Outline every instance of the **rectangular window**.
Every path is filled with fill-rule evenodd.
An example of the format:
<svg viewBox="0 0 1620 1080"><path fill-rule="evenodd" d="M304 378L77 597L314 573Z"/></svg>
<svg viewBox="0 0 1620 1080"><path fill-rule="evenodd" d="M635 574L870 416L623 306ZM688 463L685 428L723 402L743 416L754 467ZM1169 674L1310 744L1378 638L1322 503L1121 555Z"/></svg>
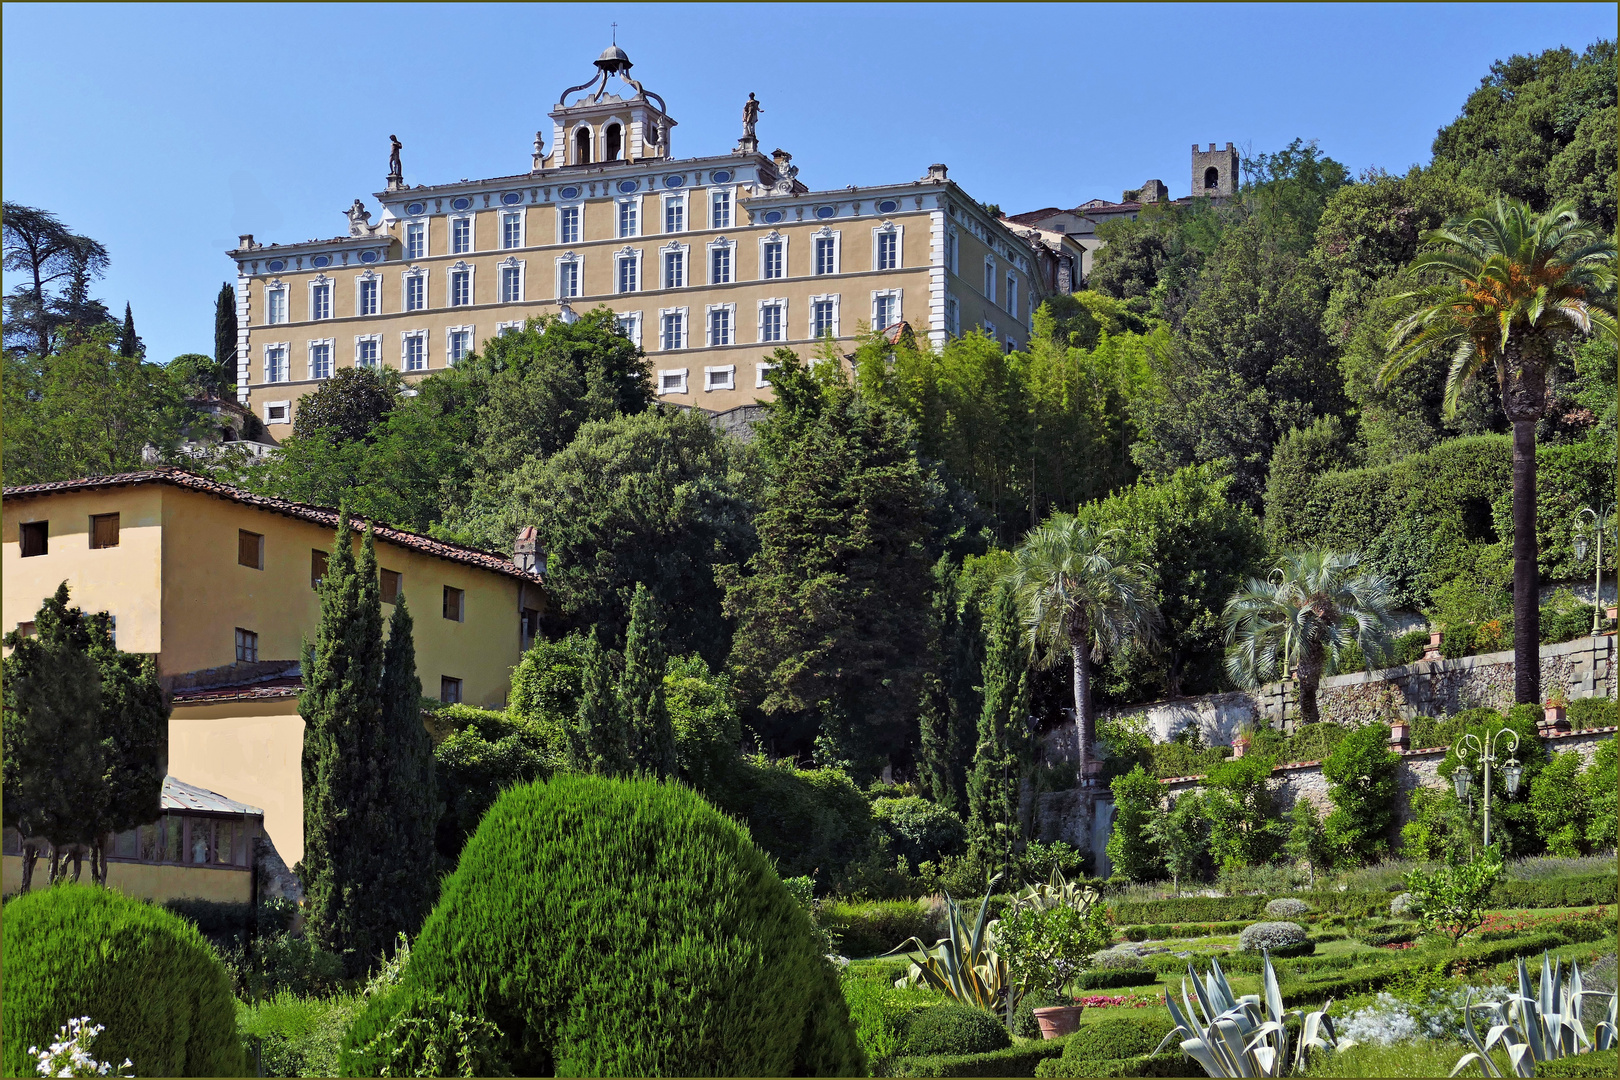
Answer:
<svg viewBox="0 0 1620 1080"><path fill-rule="evenodd" d="M664 289L684 287L684 265L685 253L681 251L664 252Z"/></svg>
<svg viewBox="0 0 1620 1080"><path fill-rule="evenodd" d="M990 301L994 302L996 298L996 268L992 260L987 260L985 265L984 278L984 294Z"/></svg>
<svg viewBox="0 0 1620 1080"><path fill-rule="evenodd" d="M637 275L637 259L632 256L620 256L617 260L617 293L628 293L637 291L638 284Z"/></svg>
<svg viewBox="0 0 1620 1080"><path fill-rule="evenodd" d="M708 343L711 347L728 345L732 344L732 312L728 307L709 311L708 318Z"/></svg>
<svg viewBox="0 0 1620 1080"><path fill-rule="evenodd" d="M666 199L664 206L664 233L678 233L684 231L684 197Z"/></svg>
<svg viewBox="0 0 1620 1080"><path fill-rule="evenodd" d="M883 330L894 324L897 320L897 302L895 297L891 295L879 295L874 298L874 330Z"/></svg>
<svg viewBox="0 0 1620 1080"><path fill-rule="evenodd" d="M380 596L382 603L395 604L402 590L402 574L397 571L382 568L379 573Z"/></svg>
<svg viewBox="0 0 1620 1080"><path fill-rule="evenodd" d="M263 535L239 529L239 540L238 557L239 565L259 570L263 570Z"/></svg>
<svg viewBox="0 0 1620 1080"><path fill-rule="evenodd" d="M731 193L727 189L712 192L711 205L711 218L710 227L714 229L731 228Z"/></svg>
<svg viewBox="0 0 1620 1080"><path fill-rule="evenodd" d="M472 220L468 218L456 218L451 220L451 254L458 254L468 253L472 251Z"/></svg>
<svg viewBox="0 0 1620 1080"><path fill-rule="evenodd" d="M318 380L331 378L333 373L333 366L332 347L330 343L311 343L309 356L310 378Z"/></svg>
<svg viewBox="0 0 1620 1080"><path fill-rule="evenodd" d="M501 302L506 303L515 303L521 301L521 268L514 266L501 267Z"/></svg>
<svg viewBox="0 0 1620 1080"><path fill-rule="evenodd" d="M734 389L735 367L730 365L719 367L705 367L705 391L726 390Z"/></svg>
<svg viewBox="0 0 1620 1080"><path fill-rule="evenodd" d="M958 300L954 297L948 297L946 304L946 318L948 331L953 334L960 334L960 313Z"/></svg>
<svg viewBox="0 0 1620 1080"><path fill-rule="evenodd" d="M265 359L265 373L266 381L270 383L285 382L289 377L287 357L287 350L282 346L266 348Z"/></svg>
<svg viewBox="0 0 1620 1080"><path fill-rule="evenodd" d="M985 321L982 326L985 335L993 339L997 336L997 328L995 322Z"/></svg>
<svg viewBox="0 0 1620 1080"><path fill-rule="evenodd" d="M1006 309L1015 319L1018 314L1017 289L1017 279L1013 274L1009 273L1006 278Z"/></svg>
<svg viewBox="0 0 1620 1080"><path fill-rule="evenodd" d="M267 320L269 324L280 324L288 321L286 295L286 289L272 289L267 292Z"/></svg>
<svg viewBox="0 0 1620 1080"><path fill-rule="evenodd" d="M426 306L425 276L418 274L413 274L405 278L406 293L405 300L405 307L407 311L423 310Z"/></svg>
<svg viewBox="0 0 1620 1080"><path fill-rule="evenodd" d="M241 628L235 628L235 653L237 662L258 662L258 637L257 633Z"/></svg>
<svg viewBox="0 0 1620 1080"><path fill-rule="evenodd" d="M21 557L45 556L48 552L48 521L38 521L21 524L19 531Z"/></svg>
<svg viewBox="0 0 1620 1080"><path fill-rule="evenodd" d="M685 335L684 314L680 312L672 312L661 315L661 349L670 350L685 348Z"/></svg>
<svg viewBox="0 0 1620 1080"><path fill-rule="evenodd" d="M174 863L180 862L183 845L184 819L177 816L165 815L163 823L163 861Z"/></svg>
<svg viewBox="0 0 1620 1080"><path fill-rule="evenodd" d="M426 337L425 333L414 333L406 335L403 339L404 351L403 355L404 367L405 371L414 371L427 370L427 360Z"/></svg>
<svg viewBox="0 0 1620 1080"><path fill-rule="evenodd" d="M139 840L139 833L137 829L130 829L115 835L111 852L112 857L132 860L138 858L140 845Z"/></svg>
<svg viewBox="0 0 1620 1080"><path fill-rule="evenodd" d="M139 852L138 856L142 861L155 863L163 861L163 821L161 817L157 822L140 826L138 832Z"/></svg>
<svg viewBox="0 0 1620 1080"><path fill-rule="evenodd" d="M188 818L186 821L188 837L187 861L194 864L206 864L209 860L212 821L198 818Z"/></svg>
<svg viewBox="0 0 1620 1080"><path fill-rule="evenodd" d="M876 270L890 270L898 268L898 235L894 232L884 232L877 235Z"/></svg>
<svg viewBox="0 0 1620 1080"><path fill-rule="evenodd" d="M331 318L331 285L327 283L319 283L311 286L311 320L322 320Z"/></svg>
<svg viewBox="0 0 1620 1080"><path fill-rule="evenodd" d="M722 284L731 282L731 249L729 245L722 245L711 248L710 279L710 284Z"/></svg>
<svg viewBox="0 0 1620 1080"><path fill-rule="evenodd" d="M832 274L836 272L836 264L835 255L836 239L832 237L817 237L815 241L813 267L813 273L820 275Z"/></svg>
<svg viewBox="0 0 1620 1080"><path fill-rule="evenodd" d="M558 242L564 244L578 243L580 239L580 209L577 205L559 208L559 235Z"/></svg>
<svg viewBox="0 0 1620 1080"><path fill-rule="evenodd" d="M521 647L526 650L531 646L539 633L540 613L538 609L528 608L522 608L520 615L520 635Z"/></svg>
<svg viewBox="0 0 1620 1080"><path fill-rule="evenodd" d="M520 247L522 243L522 217L521 212L511 211L502 213L502 249L512 249Z"/></svg>
<svg viewBox="0 0 1620 1080"><path fill-rule="evenodd" d="M374 338L367 338L357 341L356 352L356 365L363 368L377 368L379 361L379 342Z"/></svg>
<svg viewBox="0 0 1620 1080"><path fill-rule="evenodd" d="M784 277L783 256L783 243L779 241L765 243L762 247L762 279L778 279Z"/></svg>
<svg viewBox="0 0 1620 1080"><path fill-rule="evenodd" d="M90 519L90 548L95 549L119 547L120 523L120 516L117 512L109 514L93 515Z"/></svg>
<svg viewBox="0 0 1620 1080"><path fill-rule="evenodd" d="M440 701L449 704L459 704L462 700L462 679L446 676L441 676Z"/></svg>
<svg viewBox="0 0 1620 1080"><path fill-rule="evenodd" d="M464 591L450 586L444 586L443 593L443 618L459 622L464 620Z"/></svg>
<svg viewBox="0 0 1620 1080"><path fill-rule="evenodd" d="M641 344L640 317L639 312L616 315L616 322L619 332L638 346Z"/></svg>
<svg viewBox="0 0 1620 1080"><path fill-rule="evenodd" d="M447 363L454 364L465 358L472 350L472 331L465 329L454 329L447 332Z"/></svg>
<svg viewBox="0 0 1620 1080"><path fill-rule="evenodd" d="M835 304L833 300L814 300L812 308L812 336L818 339L831 335L835 333Z"/></svg>
<svg viewBox="0 0 1620 1080"><path fill-rule="evenodd" d="M30 620L19 623L16 629L19 636L25 638L34 636L36 632L37 628L35 621Z"/></svg>
<svg viewBox="0 0 1620 1080"><path fill-rule="evenodd" d="M362 279L359 283L358 299L359 315L364 316L370 316L378 314L379 304L380 282L374 278Z"/></svg>
<svg viewBox="0 0 1620 1080"><path fill-rule="evenodd" d="M275 404L267 404L265 415L267 424L280 424L287 423L290 404L286 403L279 403Z"/></svg>
<svg viewBox="0 0 1620 1080"><path fill-rule="evenodd" d="M406 225L405 257L409 259L418 259L424 257L426 253L426 246L425 242L426 230L426 223L411 223Z"/></svg>
<svg viewBox="0 0 1620 1080"><path fill-rule="evenodd" d="M779 304L769 304L761 307L760 322L760 342L776 342L784 340L783 323L783 307Z"/></svg>
<svg viewBox="0 0 1620 1080"><path fill-rule="evenodd" d="M577 261L566 261L559 264L559 298L570 298L579 296L579 265Z"/></svg>
<svg viewBox="0 0 1620 1080"><path fill-rule="evenodd" d="M328 552L312 549L311 558L311 589L318 589L327 572L328 566Z"/></svg>
<svg viewBox="0 0 1620 1080"><path fill-rule="evenodd" d="M218 820L214 822L215 834L214 854L213 862L217 865L232 865L239 823L232 821Z"/></svg>
<svg viewBox="0 0 1620 1080"><path fill-rule="evenodd" d="M617 222L618 229L617 233L618 237L623 238L633 237L637 235L638 217L638 209L636 200L627 200L618 203Z"/></svg>
<svg viewBox="0 0 1620 1080"><path fill-rule="evenodd" d="M1004 350L1008 355L1016 351L1017 345L1016 341L1010 337L1005 340L1005 348Z"/></svg>
<svg viewBox="0 0 1620 1080"><path fill-rule="evenodd" d="M462 270L450 272L450 306L465 306L471 303L471 271Z"/></svg>
<svg viewBox="0 0 1620 1080"><path fill-rule="evenodd" d="M658 391L660 395L667 394L682 394L686 392L687 369L675 369L660 371Z"/></svg>
<svg viewBox="0 0 1620 1080"><path fill-rule="evenodd" d="M756 388L764 388L772 385L769 373L776 365L762 362L756 364Z"/></svg>

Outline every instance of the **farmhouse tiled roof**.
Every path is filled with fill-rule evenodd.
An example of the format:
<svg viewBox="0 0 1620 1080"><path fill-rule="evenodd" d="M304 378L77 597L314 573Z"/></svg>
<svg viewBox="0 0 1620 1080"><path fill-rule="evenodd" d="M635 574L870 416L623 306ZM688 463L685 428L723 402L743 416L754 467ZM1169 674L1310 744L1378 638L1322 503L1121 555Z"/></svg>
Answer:
<svg viewBox="0 0 1620 1080"><path fill-rule="evenodd" d="M149 470L52 482L4 487L4 501L73 492L95 491L157 483L211 495L246 506L302 520L335 529L338 523L338 513L335 509L260 495L234 486L218 482L177 467L162 467ZM378 540L436 557L469 565L527 582L541 583L541 575L520 569L506 556L375 523L375 535ZM362 532L372 522L351 515L351 526Z"/></svg>
<svg viewBox="0 0 1620 1080"><path fill-rule="evenodd" d="M297 697L303 688L303 682L300 675L225 685L177 690L170 696L176 705L191 705L227 701L260 700L272 700Z"/></svg>
<svg viewBox="0 0 1620 1080"><path fill-rule="evenodd" d="M250 815L262 817L263 811L258 808L237 802L210 790L180 781L171 775L164 778L161 791L161 809L201 812Z"/></svg>

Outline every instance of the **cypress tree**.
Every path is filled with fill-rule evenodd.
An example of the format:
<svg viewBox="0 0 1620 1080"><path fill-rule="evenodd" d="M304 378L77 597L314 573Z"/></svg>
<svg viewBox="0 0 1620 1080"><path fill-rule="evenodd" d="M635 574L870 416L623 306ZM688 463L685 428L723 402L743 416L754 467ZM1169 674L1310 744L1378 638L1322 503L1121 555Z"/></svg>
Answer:
<svg viewBox="0 0 1620 1080"><path fill-rule="evenodd" d="M125 357L139 357L143 351L143 345L136 333L130 304L126 302L126 312L123 327L118 343L118 355Z"/></svg>
<svg viewBox="0 0 1620 1080"><path fill-rule="evenodd" d="M1029 701L1026 661L1015 598L1009 589L1000 588L995 598L984 665L984 698L972 771L967 783L969 851L989 873L1004 873L1008 887L1013 885L1014 862L1020 843L1018 815L1022 749Z"/></svg>
<svg viewBox="0 0 1620 1080"><path fill-rule="evenodd" d="M631 604L625 649L625 665L620 684L620 711L630 737L630 754L634 769L640 773L665 777L673 776L678 770L673 727L665 702L664 676L667 669L667 660L656 620L651 593L643 583L637 583Z"/></svg>
<svg viewBox="0 0 1620 1080"><path fill-rule="evenodd" d="M390 950L398 932L416 933L436 898L437 876L423 873L412 853L433 851L441 806L437 793L432 740L422 721L422 690L416 667L413 623L403 592L397 597L384 650L381 702L381 723L385 822L392 834L387 849L386 886L379 889L379 900L385 908L380 919L383 951Z"/></svg>
<svg viewBox="0 0 1620 1080"><path fill-rule="evenodd" d="M943 685L938 676L930 672L925 677L919 708L919 746L917 758L918 783L936 804L955 811L960 803L952 772L955 746L950 724L949 704L945 699Z"/></svg>
<svg viewBox="0 0 1620 1080"><path fill-rule="evenodd" d="M227 282L222 284L221 289L216 299L214 342L214 359L220 370L222 384L228 386L235 385L237 370L238 328L236 310L236 296L233 287Z"/></svg>
<svg viewBox="0 0 1620 1080"><path fill-rule="evenodd" d="M576 721L569 738L568 765L571 770L611 776L625 775L630 769L629 743L618 707L618 700L614 685L611 658L601 642L599 631L594 627L587 641L583 663L582 691Z"/></svg>
<svg viewBox="0 0 1620 1080"><path fill-rule="evenodd" d="M118 651L112 636L110 616L104 611L88 618L91 633L89 653L100 674L100 706L98 711L106 780L106 805L92 845L92 869L98 884L105 885L107 869L102 843L108 834L127 831L155 821L161 815L161 794L167 759L170 707L160 684L155 657Z"/></svg>
<svg viewBox="0 0 1620 1080"><path fill-rule="evenodd" d="M374 954L368 890L377 823L368 819L381 792L380 688L383 662L380 603L373 545L366 544L357 568L347 506L342 508L327 573L320 586L321 615L314 640L305 642L300 712L306 723L303 758L305 814L305 854L297 869L305 891L306 932L313 943L342 957L350 975L361 973ZM411 858L410 852L384 852L394 858Z"/></svg>

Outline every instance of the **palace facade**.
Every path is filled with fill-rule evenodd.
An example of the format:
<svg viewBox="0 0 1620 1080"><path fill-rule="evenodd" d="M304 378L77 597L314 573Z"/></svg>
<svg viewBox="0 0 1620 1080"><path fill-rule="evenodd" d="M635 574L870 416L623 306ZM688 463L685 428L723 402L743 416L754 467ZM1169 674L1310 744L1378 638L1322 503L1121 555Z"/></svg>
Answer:
<svg viewBox="0 0 1620 1080"><path fill-rule="evenodd" d="M675 125L661 97L630 76L631 60L615 46L601 54L592 81L565 91L551 115L550 149L537 131L528 171L484 180L408 186L396 139L377 224L358 199L349 210L349 234L322 241L264 245L247 234L229 254L237 263L239 395L277 439L290 429L300 398L345 366L391 366L413 380L452 365L487 339L531 318L608 307L647 355L658 395L673 402L720 412L770 395L770 354L784 345L808 358L829 339L846 355L863 330L906 331L933 345L978 327L1010 350L1027 344L1032 310L1057 282L1078 288L1078 272L1056 273L1051 263L1078 257L1002 223L933 164L919 180L814 191L799 180L788 152L761 153L754 128L760 108L749 96L738 146L718 156L676 158L671 151Z"/></svg>

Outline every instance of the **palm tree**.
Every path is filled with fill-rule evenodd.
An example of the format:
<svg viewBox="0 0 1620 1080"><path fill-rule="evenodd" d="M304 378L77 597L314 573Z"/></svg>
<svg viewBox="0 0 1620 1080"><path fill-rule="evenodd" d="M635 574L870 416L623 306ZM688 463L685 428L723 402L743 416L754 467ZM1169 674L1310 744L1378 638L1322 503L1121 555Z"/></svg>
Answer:
<svg viewBox="0 0 1620 1080"><path fill-rule="evenodd" d="M1489 366L1494 366L1505 412L1513 428L1513 510L1515 697L1517 703L1539 703L1539 617L1537 583L1535 427L1546 410L1546 378L1557 342L1577 332L1590 335L1595 328L1615 339L1615 244L1578 218L1571 202L1560 203L1540 215L1518 200L1498 199L1492 210L1454 221L1424 237L1425 250L1412 261L1411 271L1437 270L1441 281L1394 299L1417 298L1421 307L1394 328L1378 381L1386 386L1426 353L1442 349L1451 355L1444 402L1448 412L1455 410L1460 390Z"/></svg>
<svg viewBox="0 0 1620 1080"><path fill-rule="evenodd" d="M1228 649L1225 666L1234 683L1251 688L1283 677L1287 669L1297 667L1301 713L1306 724L1320 720L1316 698L1319 685L1330 661L1336 663L1343 651L1354 642L1370 662L1384 654L1391 623L1390 582L1381 575L1359 573L1359 554L1319 551L1285 553L1267 580L1252 579L1229 600L1223 614Z"/></svg>
<svg viewBox="0 0 1620 1080"><path fill-rule="evenodd" d="M1006 580L1017 596L1029 646L1044 667L1063 656L1072 661L1080 775L1086 777L1096 736L1090 689L1090 662L1102 659L1103 653L1133 639L1146 644L1159 625L1159 612L1151 598L1148 569L1131 559L1120 530L1096 530L1067 513L1056 513L1031 532L1017 550Z"/></svg>

